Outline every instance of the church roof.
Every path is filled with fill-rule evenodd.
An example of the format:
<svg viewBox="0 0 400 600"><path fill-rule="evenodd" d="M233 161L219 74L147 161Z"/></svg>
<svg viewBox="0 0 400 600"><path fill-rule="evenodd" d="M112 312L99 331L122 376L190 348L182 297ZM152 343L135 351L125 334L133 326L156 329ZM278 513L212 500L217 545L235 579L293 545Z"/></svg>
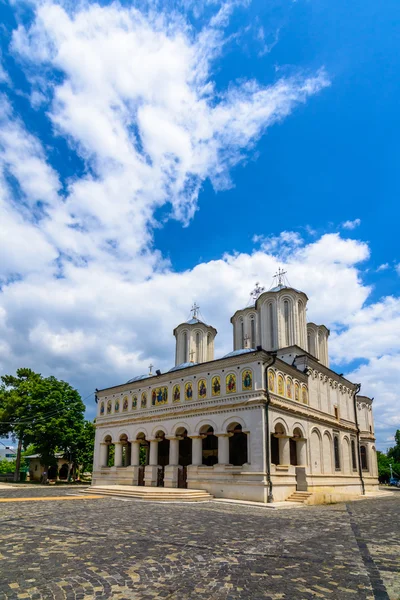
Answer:
<svg viewBox="0 0 400 600"><path fill-rule="evenodd" d="M269 292L277 292L282 290L283 289L292 289L296 292L299 293L303 293L295 288L281 284L269 290L266 291Z"/></svg>
<svg viewBox="0 0 400 600"><path fill-rule="evenodd" d="M172 372L178 370L194 366L198 364L199 363L189 362L185 362L170 369L168 372Z"/></svg>
<svg viewBox="0 0 400 600"><path fill-rule="evenodd" d="M233 351L225 355L223 358L226 358L236 356L247 353L253 352L257 351L255 349L251 348L250 349L246 348L247 349L241 349Z"/></svg>
<svg viewBox="0 0 400 600"><path fill-rule="evenodd" d="M127 383L132 383L150 377L150 375L145 374L143 375L137 376L127 381Z"/></svg>
<svg viewBox="0 0 400 600"><path fill-rule="evenodd" d="M188 321L187 320L187 324L203 324L207 326L204 322L196 318L193 318Z"/></svg>

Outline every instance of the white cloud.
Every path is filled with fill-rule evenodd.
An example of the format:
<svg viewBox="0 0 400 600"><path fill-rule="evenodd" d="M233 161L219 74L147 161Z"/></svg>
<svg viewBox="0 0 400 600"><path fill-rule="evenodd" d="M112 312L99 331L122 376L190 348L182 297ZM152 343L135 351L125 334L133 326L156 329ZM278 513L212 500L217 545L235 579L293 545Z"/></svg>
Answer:
<svg viewBox="0 0 400 600"><path fill-rule="evenodd" d="M345 221L342 225L343 228L347 229L352 230L359 226L361 224L361 220L358 218L356 218L356 219L352 221L350 220Z"/></svg>
<svg viewBox="0 0 400 600"><path fill-rule="evenodd" d="M400 263L398 263L395 267L397 273L400 275Z"/></svg>
<svg viewBox="0 0 400 600"><path fill-rule="evenodd" d="M383 271L388 269L390 265L388 264L390 263L384 263L378 266L380 267L377 268L377 272Z"/></svg>

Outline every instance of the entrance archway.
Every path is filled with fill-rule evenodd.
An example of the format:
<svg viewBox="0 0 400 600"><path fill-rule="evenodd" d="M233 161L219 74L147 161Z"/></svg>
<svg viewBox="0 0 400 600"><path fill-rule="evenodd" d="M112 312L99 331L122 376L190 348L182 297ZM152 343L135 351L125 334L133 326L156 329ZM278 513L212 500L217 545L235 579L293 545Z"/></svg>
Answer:
<svg viewBox="0 0 400 600"><path fill-rule="evenodd" d="M200 432L203 437L202 444L202 464L208 466L212 466L218 463L218 438L214 435L214 431L213 427L205 425L201 428Z"/></svg>
<svg viewBox="0 0 400 600"><path fill-rule="evenodd" d="M228 426L227 430L230 435L229 440L229 464L236 466L241 466L248 462L248 443L247 434L243 432L241 424L237 423L233 423Z"/></svg>
<svg viewBox="0 0 400 600"><path fill-rule="evenodd" d="M159 468L158 469L157 487L164 487L164 472L165 468L169 463L170 441L169 439L166 439L164 432L160 430L156 434L156 439L158 439L158 459L157 463Z"/></svg>
<svg viewBox="0 0 400 600"><path fill-rule="evenodd" d="M179 441L179 454L178 477L178 488L187 488L187 466L192 464L192 439L188 437L188 433L186 429L181 427L176 430L176 436Z"/></svg>
<svg viewBox="0 0 400 600"><path fill-rule="evenodd" d="M137 433L136 439L139 443L139 458L138 481L138 486L145 486L144 476L145 472L145 467L149 461L149 444L143 432Z"/></svg>

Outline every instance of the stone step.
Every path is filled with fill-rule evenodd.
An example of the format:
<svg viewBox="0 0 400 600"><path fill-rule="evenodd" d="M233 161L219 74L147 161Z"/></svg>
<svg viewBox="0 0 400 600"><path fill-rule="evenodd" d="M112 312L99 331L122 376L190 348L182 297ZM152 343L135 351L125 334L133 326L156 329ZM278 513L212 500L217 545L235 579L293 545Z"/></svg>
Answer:
<svg viewBox="0 0 400 600"><path fill-rule="evenodd" d="M113 486L94 486L90 488L90 493L95 494L110 496L129 497L133 499L152 501L160 501L164 502L173 501L191 502L206 501L212 500L213 496L206 491L202 490L196 490L172 488L142 487L144 486L123 486L119 485Z"/></svg>
<svg viewBox="0 0 400 600"><path fill-rule="evenodd" d="M293 502L303 503L313 494L310 492L306 492L296 491L291 494L286 500L286 501Z"/></svg>

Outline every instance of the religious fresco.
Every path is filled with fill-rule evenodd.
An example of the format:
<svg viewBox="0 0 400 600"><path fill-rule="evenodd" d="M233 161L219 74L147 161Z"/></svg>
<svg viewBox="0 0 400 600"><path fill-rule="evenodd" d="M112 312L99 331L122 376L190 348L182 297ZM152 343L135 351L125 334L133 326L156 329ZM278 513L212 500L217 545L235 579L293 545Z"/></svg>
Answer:
<svg viewBox="0 0 400 600"><path fill-rule="evenodd" d="M231 373L226 376L226 393L235 393L236 391L236 375Z"/></svg>
<svg viewBox="0 0 400 600"><path fill-rule="evenodd" d="M292 399L293 397L293 383L291 379L289 378L287 378L286 385L286 394L288 398Z"/></svg>
<svg viewBox="0 0 400 600"><path fill-rule="evenodd" d="M253 377L251 369L247 369L242 372L242 389L245 391L251 390L253 386Z"/></svg>
<svg viewBox="0 0 400 600"><path fill-rule="evenodd" d="M152 406L156 406L168 403L168 388L166 387L157 387L159 388L154 388L152 391Z"/></svg>
<svg viewBox="0 0 400 600"><path fill-rule="evenodd" d="M302 401L304 404L308 404L308 392L306 386L302 386Z"/></svg>
<svg viewBox="0 0 400 600"><path fill-rule="evenodd" d="M133 410L137 408L137 397L135 394L132 399L132 408Z"/></svg>
<svg viewBox="0 0 400 600"><path fill-rule="evenodd" d="M100 406L100 414L103 415L104 413L105 408L104 407L104 402L102 402Z"/></svg>
<svg viewBox="0 0 400 600"><path fill-rule="evenodd" d="M145 408L147 405L147 393L145 392L143 392L141 398L141 408Z"/></svg>
<svg viewBox="0 0 400 600"><path fill-rule="evenodd" d="M294 396L295 400L299 402L300 400L300 387L298 383L295 383L294 390Z"/></svg>
<svg viewBox="0 0 400 600"><path fill-rule="evenodd" d="M112 410L112 404L110 399L107 403L107 414L110 414Z"/></svg>
<svg viewBox="0 0 400 600"><path fill-rule="evenodd" d="M283 396L285 393L285 389L283 376L282 375L278 375L278 394Z"/></svg>
<svg viewBox="0 0 400 600"><path fill-rule="evenodd" d="M175 385L173 389L173 402L179 402L180 400L180 387L179 385Z"/></svg>
<svg viewBox="0 0 400 600"><path fill-rule="evenodd" d="M269 391L275 392L275 375L274 371L269 371L268 376L268 383Z"/></svg>
<svg viewBox="0 0 400 600"><path fill-rule="evenodd" d="M191 382L187 382L185 385L185 400L192 400L193 398L193 387Z"/></svg>
<svg viewBox="0 0 400 600"><path fill-rule="evenodd" d="M212 396L220 396L221 388L221 384L220 377L218 376L214 376L212 379Z"/></svg>
<svg viewBox="0 0 400 600"><path fill-rule="evenodd" d="M115 412L119 412L120 404L118 397L115 402Z"/></svg>
<svg viewBox="0 0 400 600"><path fill-rule="evenodd" d="M204 399L207 395L207 387L206 380L204 379L200 379L198 382L198 397L202 399Z"/></svg>
<svg viewBox="0 0 400 600"><path fill-rule="evenodd" d="M122 409L123 411L127 411L128 409L129 401L128 403L128 398L126 395L123 399L123 404Z"/></svg>

